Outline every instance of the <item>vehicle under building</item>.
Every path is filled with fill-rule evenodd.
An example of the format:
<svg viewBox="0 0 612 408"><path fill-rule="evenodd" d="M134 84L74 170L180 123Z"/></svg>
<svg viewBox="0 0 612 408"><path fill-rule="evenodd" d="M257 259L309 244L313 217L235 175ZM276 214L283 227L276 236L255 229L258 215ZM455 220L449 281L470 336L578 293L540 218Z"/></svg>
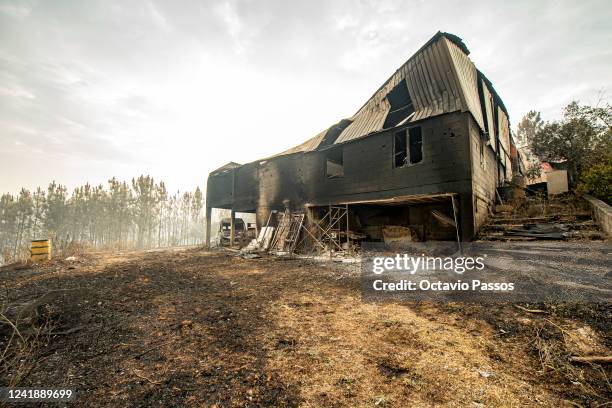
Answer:
<svg viewBox="0 0 612 408"><path fill-rule="evenodd" d="M496 199L496 188L512 179L513 167L511 155L513 147L507 110L490 82L468 57L469 51L460 38L448 33L438 32L397 70L352 117L342 120L300 145L273 156L242 165L232 162L210 173L207 184L206 215L209 226L212 208L230 209L234 212L255 213L258 229L280 222L276 214L284 215L287 229L291 224L289 215L299 215L293 219L304 232L296 231L301 240L310 240L313 247L342 250L361 240L382 241L399 236L409 240L471 240L486 220ZM207 228L207 244L210 244L210 227ZM292 241L289 246L294 250L298 243ZM290 240L295 230L282 239Z"/></svg>

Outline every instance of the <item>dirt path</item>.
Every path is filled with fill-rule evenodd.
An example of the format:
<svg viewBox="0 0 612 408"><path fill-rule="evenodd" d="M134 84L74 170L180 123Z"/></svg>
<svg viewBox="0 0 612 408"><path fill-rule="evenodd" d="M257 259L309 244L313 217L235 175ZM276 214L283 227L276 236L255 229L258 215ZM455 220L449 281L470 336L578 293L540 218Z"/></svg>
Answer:
<svg viewBox="0 0 612 408"><path fill-rule="evenodd" d="M52 289L71 289L48 310L54 333L39 351L20 386L71 386L77 390L78 406L349 406L563 406L565 400L584 404L605 402L610 395L610 370L597 366L576 367L562 363L571 353L609 353L610 306L540 305L549 313L533 316L510 305L487 307L453 304L363 303L358 281L338 266L272 258L246 260L223 253L191 250L88 256L85 263L60 263L33 270L2 271L2 281L15 300L26 301ZM2 373L2 384L9 384L11 372Z"/></svg>

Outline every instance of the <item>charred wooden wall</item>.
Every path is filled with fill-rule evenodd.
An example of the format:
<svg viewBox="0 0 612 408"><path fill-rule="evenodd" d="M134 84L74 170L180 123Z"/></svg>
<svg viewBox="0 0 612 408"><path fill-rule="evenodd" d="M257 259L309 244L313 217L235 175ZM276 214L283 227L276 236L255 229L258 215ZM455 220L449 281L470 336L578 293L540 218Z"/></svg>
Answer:
<svg viewBox="0 0 612 408"><path fill-rule="evenodd" d="M495 193L498 183L496 153L493 149L487 136L482 134L477 124L473 120L469 120L469 126L470 148L470 159L472 166L472 190L474 225L474 231L478 230L488 218L489 210L495 203Z"/></svg>
<svg viewBox="0 0 612 408"><path fill-rule="evenodd" d="M252 163L239 167L221 175L209 175L207 191L207 207L232 208L237 211L257 211L258 223L264 223L270 210L283 208L302 209L306 204L321 205L350 201L389 198L402 195L446 193L460 193L460 213L463 239L471 239L475 228L472 193L473 184L472 177L474 148L472 144L475 123L468 112L458 112L427 119L409 126L422 126L423 142L423 160L419 164L394 169L393 156L394 135L398 129L383 131L373 135L332 147L343 150L344 177L328 179L325 172L327 150L292 154Z"/></svg>

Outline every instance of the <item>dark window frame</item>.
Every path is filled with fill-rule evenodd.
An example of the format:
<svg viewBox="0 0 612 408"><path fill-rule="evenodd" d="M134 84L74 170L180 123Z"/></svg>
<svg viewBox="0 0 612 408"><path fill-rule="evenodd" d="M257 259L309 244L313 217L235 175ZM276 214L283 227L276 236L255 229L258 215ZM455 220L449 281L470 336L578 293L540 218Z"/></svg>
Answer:
<svg viewBox="0 0 612 408"><path fill-rule="evenodd" d="M329 180L342 178L345 176L344 167L344 148L340 146L334 147L326 150L325 157L325 178ZM341 166L342 173L338 175L329 175L329 164L330 162L335 164ZM337 161L339 157L340 161Z"/></svg>
<svg viewBox="0 0 612 408"><path fill-rule="evenodd" d="M414 126L401 129L393 133L393 167L396 168L411 167L423 163L424 156L423 147L423 131L422 126ZM420 156L417 161L412 161L411 146L419 146ZM411 134L411 131L418 129L418 133L419 141L416 143L411 143L411 139L413 135L417 138L417 134ZM404 145L403 150L398 152L398 136L404 138L403 145ZM403 160L404 164L398 164Z"/></svg>

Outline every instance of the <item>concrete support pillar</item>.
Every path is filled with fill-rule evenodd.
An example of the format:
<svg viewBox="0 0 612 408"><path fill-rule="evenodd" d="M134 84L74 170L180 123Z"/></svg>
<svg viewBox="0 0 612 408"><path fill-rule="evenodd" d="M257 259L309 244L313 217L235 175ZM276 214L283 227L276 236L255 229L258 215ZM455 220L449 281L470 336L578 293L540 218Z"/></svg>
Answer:
<svg viewBox="0 0 612 408"><path fill-rule="evenodd" d="M234 246L235 238L235 212L232 208L231 213L230 233L230 248Z"/></svg>
<svg viewBox="0 0 612 408"><path fill-rule="evenodd" d="M211 229L211 224L212 208L208 206L206 206L206 217L205 224L206 222L205 229L205 246L210 249Z"/></svg>

